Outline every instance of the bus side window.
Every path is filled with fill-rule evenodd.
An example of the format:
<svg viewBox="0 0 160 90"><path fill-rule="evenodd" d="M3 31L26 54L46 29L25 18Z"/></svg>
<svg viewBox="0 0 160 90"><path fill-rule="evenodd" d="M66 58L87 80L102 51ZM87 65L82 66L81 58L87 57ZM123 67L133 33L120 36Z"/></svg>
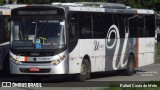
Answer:
<svg viewBox="0 0 160 90"><path fill-rule="evenodd" d="M69 21L68 19L69 23L69 31L68 29L69 33L69 42L73 42L77 41L78 37L78 25L77 14L75 13L70 13L69 16Z"/></svg>
<svg viewBox="0 0 160 90"><path fill-rule="evenodd" d="M117 20L113 18L117 18L113 15L115 14L106 13L105 16L104 21L105 19L104 24L105 28L107 32L106 34L107 36L107 33L110 33L108 32L111 26L115 24L116 24L116 21L114 20ZM110 37L106 37L109 38L115 38L116 37L115 33L112 33ZM113 22L115 21L115 23Z"/></svg>
<svg viewBox="0 0 160 90"><path fill-rule="evenodd" d="M140 16L142 17L139 17L137 22L138 28L137 26L138 33L138 37L146 37L147 31L146 33L145 22L144 23L145 19L144 16Z"/></svg>
<svg viewBox="0 0 160 90"><path fill-rule="evenodd" d="M155 37L155 29L156 31L155 24L155 16L153 15L149 16L145 16L146 22L146 29L148 33L148 36L151 37Z"/></svg>
<svg viewBox="0 0 160 90"><path fill-rule="evenodd" d="M69 24L69 28L68 30L69 32L68 33L69 37L68 35L69 39L68 42L69 40L69 47L68 48L69 52L72 51L77 44L78 40L78 24Z"/></svg>
<svg viewBox="0 0 160 90"><path fill-rule="evenodd" d="M92 38L92 34L91 23L91 15L87 13L88 14L84 13L80 15L79 16L79 28L80 34L80 38ZM82 17L83 17L83 18L82 19Z"/></svg>
<svg viewBox="0 0 160 90"><path fill-rule="evenodd" d="M138 17L140 16L133 18L129 20L129 23L130 35L131 38L144 37L148 36L147 35L147 32L145 26L144 17L142 16Z"/></svg>
<svg viewBox="0 0 160 90"><path fill-rule="evenodd" d="M126 28L127 29L126 24L127 26L126 21L125 15L121 14L116 15L118 16L118 25L120 36L120 38L125 38L125 30ZM127 30L126 30L126 31L127 31Z"/></svg>
<svg viewBox="0 0 160 90"><path fill-rule="evenodd" d="M111 14L107 14L95 13L97 14L93 14L93 30L94 38L106 38L107 33L109 28L113 22L112 19L112 15Z"/></svg>
<svg viewBox="0 0 160 90"><path fill-rule="evenodd" d="M70 41L74 41L78 39L78 34L77 33L78 31L77 24L70 24L69 29L69 39Z"/></svg>
<svg viewBox="0 0 160 90"><path fill-rule="evenodd" d="M137 24L135 23L138 23L134 20L136 19L133 19L129 20L129 25L128 23L129 27L129 34L130 38L136 38L137 36L137 28L136 30Z"/></svg>

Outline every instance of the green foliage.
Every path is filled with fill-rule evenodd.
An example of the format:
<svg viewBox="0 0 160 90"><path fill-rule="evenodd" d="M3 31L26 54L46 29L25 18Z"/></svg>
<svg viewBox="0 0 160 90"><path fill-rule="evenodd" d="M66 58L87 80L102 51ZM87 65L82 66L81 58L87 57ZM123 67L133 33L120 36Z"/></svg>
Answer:
<svg viewBox="0 0 160 90"><path fill-rule="evenodd" d="M6 1L4 0L0 0L0 5L4 5Z"/></svg>

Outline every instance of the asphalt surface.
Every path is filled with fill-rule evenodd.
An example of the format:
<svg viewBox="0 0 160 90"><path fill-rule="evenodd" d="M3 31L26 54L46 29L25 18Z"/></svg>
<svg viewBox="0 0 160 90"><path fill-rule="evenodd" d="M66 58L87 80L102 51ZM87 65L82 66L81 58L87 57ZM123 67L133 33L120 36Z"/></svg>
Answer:
<svg viewBox="0 0 160 90"><path fill-rule="evenodd" d="M115 75L114 73L113 76L111 75L107 77L105 77L98 78L92 79L87 81L160 81L160 64L151 64L153 65L143 66L145 67L136 68L136 73L134 75L130 76L124 76L120 74Z"/></svg>
<svg viewBox="0 0 160 90"><path fill-rule="evenodd" d="M43 84L49 88L14 88L17 90L43 90L41 89L49 90L54 88L54 90L75 90L73 89L80 90L97 90L99 89L94 87L99 87L99 85L100 85L104 86L101 84L105 83L105 85L109 83L107 82L117 82L117 81L121 82L125 82L130 81L128 82L137 81L160 81L160 64L154 64L150 65L139 68L136 69L136 73L134 75L130 76L125 76L123 75L119 72L110 72L100 73L92 74L92 78L88 80L85 82L76 82L74 78L72 76L68 76L62 77L61 76L45 77L41 82L46 84ZM20 82L25 83L23 82L36 83L32 81L29 76L10 76L12 77L1 76L0 78L0 82L15 82L19 83ZM0 88L0 90L2 89L5 90L14 90L10 88ZM77 88L80 87L82 88ZM89 87L91 88L86 88Z"/></svg>

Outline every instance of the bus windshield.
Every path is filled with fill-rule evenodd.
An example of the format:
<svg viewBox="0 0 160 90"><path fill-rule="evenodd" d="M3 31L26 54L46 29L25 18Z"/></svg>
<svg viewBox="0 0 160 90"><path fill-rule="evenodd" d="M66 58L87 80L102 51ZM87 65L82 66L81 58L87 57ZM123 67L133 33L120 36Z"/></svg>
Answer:
<svg viewBox="0 0 160 90"><path fill-rule="evenodd" d="M11 29L12 33L11 46L13 48L17 48L28 49L32 48L39 49L55 49L62 48L64 47L66 43L65 41L64 20L52 19L19 19L16 18L11 21Z"/></svg>

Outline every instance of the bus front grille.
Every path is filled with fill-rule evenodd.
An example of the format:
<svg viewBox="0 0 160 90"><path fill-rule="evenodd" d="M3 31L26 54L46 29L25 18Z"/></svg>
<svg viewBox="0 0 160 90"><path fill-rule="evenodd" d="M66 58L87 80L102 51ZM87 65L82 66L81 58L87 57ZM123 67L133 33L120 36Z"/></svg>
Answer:
<svg viewBox="0 0 160 90"><path fill-rule="evenodd" d="M26 61L21 61L22 64L50 64L52 62L50 61L32 61L24 62Z"/></svg>

